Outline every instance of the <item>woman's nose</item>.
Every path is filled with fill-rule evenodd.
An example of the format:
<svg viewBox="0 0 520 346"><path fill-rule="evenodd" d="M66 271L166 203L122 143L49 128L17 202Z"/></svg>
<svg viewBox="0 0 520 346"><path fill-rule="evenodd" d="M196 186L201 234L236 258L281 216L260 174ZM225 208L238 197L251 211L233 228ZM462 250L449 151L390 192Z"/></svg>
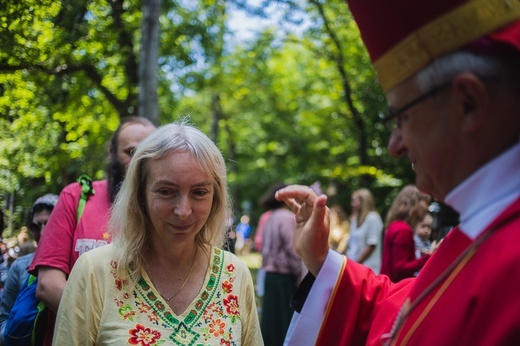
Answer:
<svg viewBox="0 0 520 346"><path fill-rule="evenodd" d="M191 215L192 210L191 205L189 198L181 196L176 202L176 204L174 208L174 213L181 218L186 218Z"/></svg>

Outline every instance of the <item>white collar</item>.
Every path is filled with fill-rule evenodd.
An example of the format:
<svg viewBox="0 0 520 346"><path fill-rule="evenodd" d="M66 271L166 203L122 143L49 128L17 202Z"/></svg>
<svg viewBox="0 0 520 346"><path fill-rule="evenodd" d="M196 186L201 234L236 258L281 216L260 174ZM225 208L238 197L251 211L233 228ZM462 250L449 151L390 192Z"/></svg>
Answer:
<svg viewBox="0 0 520 346"><path fill-rule="evenodd" d="M460 230L472 239L478 237L495 218L508 206L513 202L520 197L520 143L518 143L511 148L482 167L461 183L446 196L445 202L456 210L460 215Z"/></svg>

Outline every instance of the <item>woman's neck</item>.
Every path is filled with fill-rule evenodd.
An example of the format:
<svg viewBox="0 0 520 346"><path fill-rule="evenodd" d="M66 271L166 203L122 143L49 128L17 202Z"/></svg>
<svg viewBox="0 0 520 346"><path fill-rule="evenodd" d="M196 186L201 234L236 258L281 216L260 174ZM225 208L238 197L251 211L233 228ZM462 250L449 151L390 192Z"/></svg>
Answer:
<svg viewBox="0 0 520 346"><path fill-rule="evenodd" d="M161 244L157 246L153 246L150 254L148 264L151 266L158 266L165 269L170 268L176 268L178 269L190 266L199 246L193 243L191 244L181 244L170 247Z"/></svg>

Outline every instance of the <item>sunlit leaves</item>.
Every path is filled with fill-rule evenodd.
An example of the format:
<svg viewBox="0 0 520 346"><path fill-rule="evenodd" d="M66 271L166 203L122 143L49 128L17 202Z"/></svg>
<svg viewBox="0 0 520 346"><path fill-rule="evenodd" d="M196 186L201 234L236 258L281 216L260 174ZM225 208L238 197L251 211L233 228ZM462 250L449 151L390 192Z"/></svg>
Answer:
<svg viewBox="0 0 520 346"><path fill-rule="evenodd" d="M385 108L384 98L356 27L343 0L266 1L251 13L259 13L272 3L284 3L277 8L288 12L279 16L282 26L259 31L250 42L239 42L229 33L226 22L230 5L245 9L245 3L235 0L163 0L159 60L160 66L158 96L161 124L187 116L206 133L213 136L228 161L230 183L238 203L248 199L255 203L266 187L276 180L307 184L320 180L323 185L337 185L339 194L366 183L359 177L369 177L369 187L388 188L399 184L411 176L409 166L389 156L385 148L389 135L378 122L377 114ZM141 1L137 0L25 0L12 2L4 9L0 9L0 26L3 48L0 53L0 191L14 192L28 200L38 193L57 190L82 172L99 178L103 176L108 139L122 117L136 110L138 52L140 48ZM360 135L353 109L361 115L362 123L367 129L367 160L363 163L360 156ZM348 82L353 110L345 101L345 78ZM288 22L301 26L297 33L285 33ZM338 65L344 69L345 77L339 71ZM38 186L29 191L27 186Z"/></svg>

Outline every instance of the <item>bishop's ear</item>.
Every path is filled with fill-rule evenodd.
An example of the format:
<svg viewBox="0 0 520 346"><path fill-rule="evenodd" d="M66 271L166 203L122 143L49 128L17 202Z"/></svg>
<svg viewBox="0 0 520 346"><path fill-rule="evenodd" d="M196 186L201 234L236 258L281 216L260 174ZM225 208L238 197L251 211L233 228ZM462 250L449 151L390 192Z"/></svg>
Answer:
<svg viewBox="0 0 520 346"><path fill-rule="evenodd" d="M487 86L481 78L472 73L463 73L456 76L453 80L453 88L455 100L459 103L459 108L462 112L463 118L463 126L464 130L471 132L482 126L489 106L491 101L489 91Z"/></svg>

